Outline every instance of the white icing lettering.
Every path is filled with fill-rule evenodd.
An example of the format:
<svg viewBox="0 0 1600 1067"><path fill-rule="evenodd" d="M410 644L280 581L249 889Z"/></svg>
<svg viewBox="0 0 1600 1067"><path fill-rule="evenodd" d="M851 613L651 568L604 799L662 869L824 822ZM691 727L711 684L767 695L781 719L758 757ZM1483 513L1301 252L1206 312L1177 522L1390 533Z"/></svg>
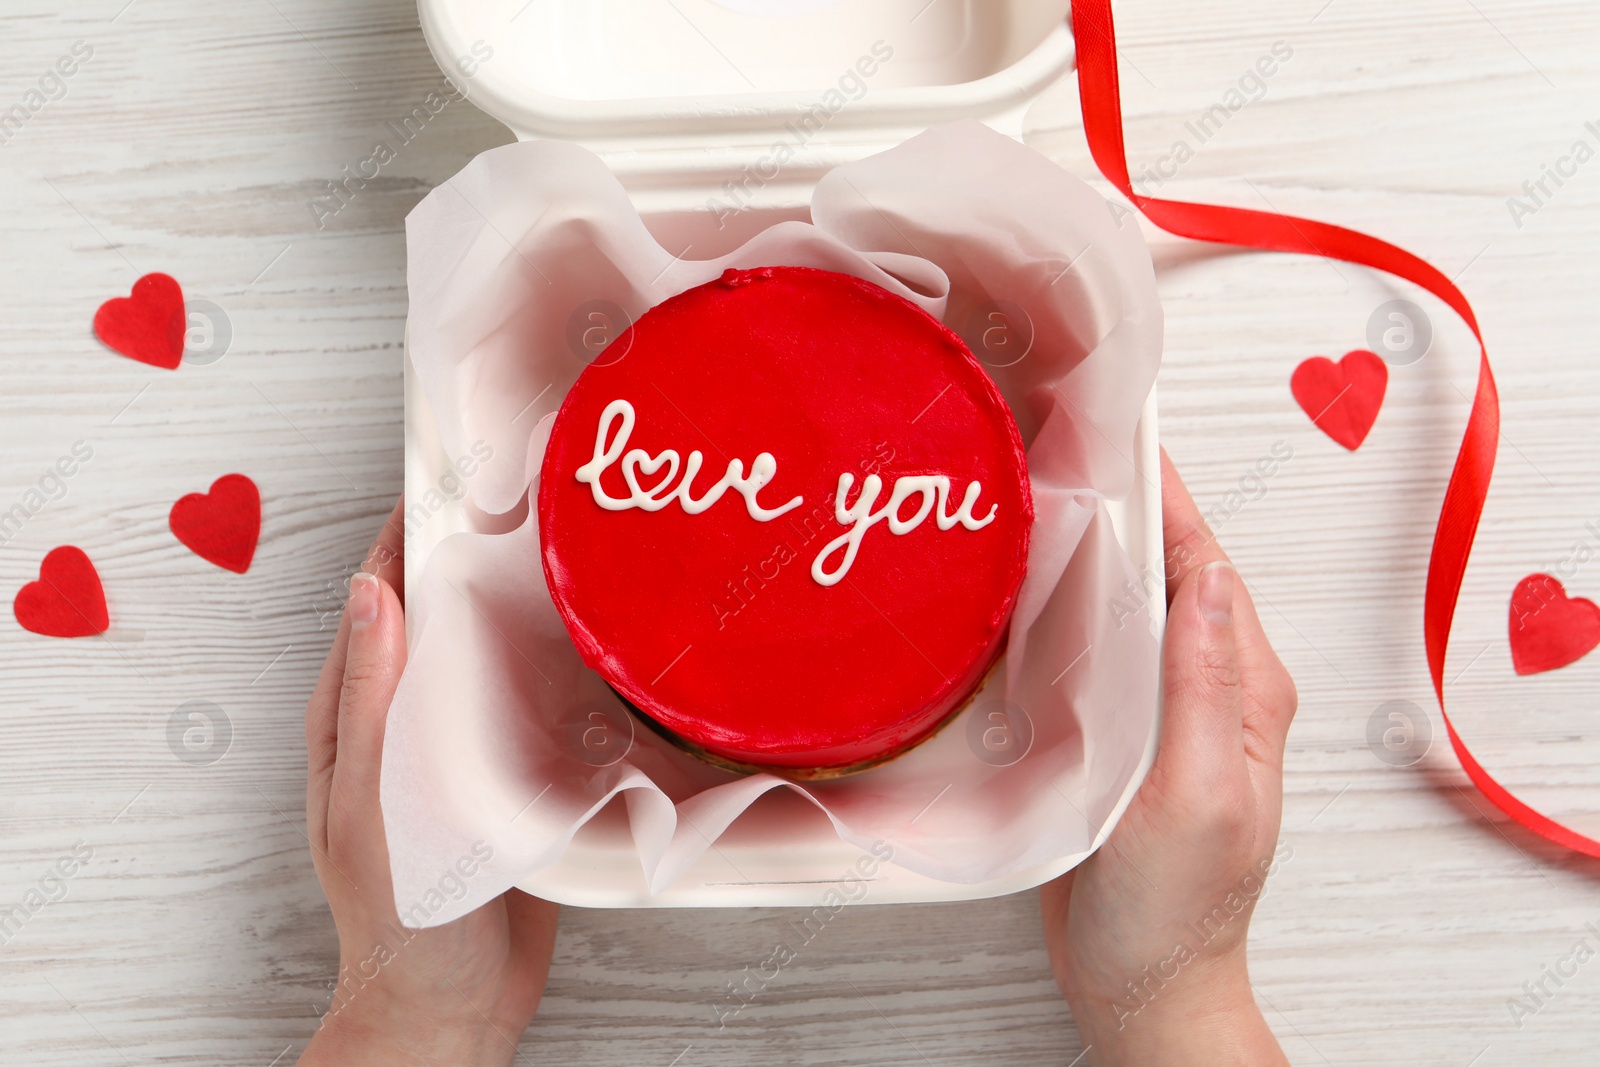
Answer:
<svg viewBox="0 0 1600 1067"><path fill-rule="evenodd" d="M992 503L989 512L983 520L974 520L972 509L981 490L980 482L974 481L969 483L961 504L953 515L946 512L950 484L948 478L940 478L938 487L939 511L936 521L939 530L950 530L958 523L968 530L979 530L994 520L998 506Z"/></svg>
<svg viewBox="0 0 1600 1067"><path fill-rule="evenodd" d="M774 478L778 464L770 453L762 452L752 462L747 476L742 459L730 459L724 476L699 498L693 498L691 486L703 463L703 454L695 449L684 459L670 448L654 456L638 448L625 451L637 417L632 403L618 398L604 408L599 422L592 459L575 472L578 481L589 485L595 503L606 510L619 511L635 508L658 512L676 499L688 514L699 514L713 506L729 488L743 496L748 514L757 521L768 522L803 504L799 495L777 508L763 507L756 496ZM622 476L630 491L627 497L612 497L600 484L603 473L620 460ZM667 472L649 491L639 485L639 472L650 478L666 466ZM683 477L674 485L681 463ZM613 437L613 426L620 420L621 425Z"/></svg>
<svg viewBox="0 0 1600 1067"><path fill-rule="evenodd" d="M854 504L847 506L846 499L854 481L853 474L845 473L840 476L835 499L836 520L851 529L826 545L814 560L811 569L812 578L824 587L836 584L850 571L863 539L872 526L885 521L893 534L904 535L919 526L937 506L936 524L940 530L949 530L958 524L969 530L981 529L994 520L998 506L993 504L985 518L976 521L971 510L982 490L978 481L969 482L961 504L953 515L947 511L950 479L944 475L904 476L897 478L888 502L876 513L872 509L883 487L882 479L874 473L866 477ZM922 497L917 509L910 518L902 518L903 505L914 496ZM842 549L843 555L837 568L830 571L827 564L829 557Z"/></svg>
<svg viewBox="0 0 1600 1067"><path fill-rule="evenodd" d="M622 400L615 400L604 409L598 426L593 459L576 472L577 481L590 485L595 504L607 510L619 511L636 506L634 498L613 498L601 486L600 474L617 460L624 450L635 421L635 413L631 404ZM620 417L622 424L621 430L613 440L610 436L612 424Z"/></svg>
<svg viewBox="0 0 1600 1067"><path fill-rule="evenodd" d="M679 472L680 458L675 450L666 450L654 457L640 449L633 449L624 454L621 465L622 474L631 491L630 500L637 506L648 511L658 511L665 507L673 497L670 493L664 498L655 495L673 482ZM664 465L668 466L668 472L651 491L641 490L637 480L637 472L641 471L647 476L654 475ZM598 478L593 485L598 489Z"/></svg>
<svg viewBox="0 0 1600 1067"><path fill-rule="evenodd" d="M758 453L746 474L743 460L731 458L723 476L696 499L691 488L705 461L699 449L684 457L671 448L653 455L642 449L626 447L637 418L632 403L618 398L606 406L599 420L592 459L576 471L577 481L589 485L595 504L609 511L629 510L660 511L676 500L687 514L702 514L731 489L742 497L750 517L767 523L803 504L801 495L775 508L764 507L756 498L776 475L777 461L769 452ZM811 577L822 586L833 586L842 580L853 565L864 537L873 526L884 522L892 534L905 535L918 527L931 515L941 532L960 526L973 532L993 523L999 506L992 503L983 519L975 518L974 509L982 490L981 482L970 480L954 513L949 510L952 479L944 475L910 475L897 477L885 505L874 511L885 484L877 473L867 474L853 505L846 502L856 477L850 473L840 474L834 504L835 519L848 530L824 546L811 565ZM629 495L613 497L600 485L603 473L618 465ZM837 567L829 571L828 559L842 551ZM648 490L640 484L640 477L657 479ZM905 506L916 499L913 514L904 516ZM719 624L727 613L718 608Z"/></svg>
<svg viewBox="0 0 1600 1067"><path fill-rule="evenodd" d="M855 478L850 472L840 475L835 502L837 522L851 527L846 533L828 543L814 560L811 567L811 575L818 584L829 587L840 581L853 563L862 539L871 526L886 516L887 508L875 514L870 511L882 487L882 480L875 474L866 476L854 505L846 507L845 500ZM840 548L845 550L839 569L831 573L826 570L825 562L830 555Z"/></svg>

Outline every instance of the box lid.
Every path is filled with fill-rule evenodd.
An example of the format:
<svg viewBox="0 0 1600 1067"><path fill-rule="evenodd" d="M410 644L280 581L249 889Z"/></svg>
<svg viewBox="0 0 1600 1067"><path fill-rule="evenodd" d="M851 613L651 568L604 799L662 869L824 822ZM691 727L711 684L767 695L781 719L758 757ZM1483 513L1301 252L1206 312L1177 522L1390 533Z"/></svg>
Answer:
<svg viewBox="0 0 1600 1067"><path fill-rule="evenodd" d="M713 188L740 174L753 203L804 203L817 176L836 164L882 151L935 124L970 116L1018 137L1028 104L1073 67L1074 46L1066 22L1069 0L418 0L423 31L437 62L471 100L523 139L557 138L582 144L599 154L630 190Z"/></svg>

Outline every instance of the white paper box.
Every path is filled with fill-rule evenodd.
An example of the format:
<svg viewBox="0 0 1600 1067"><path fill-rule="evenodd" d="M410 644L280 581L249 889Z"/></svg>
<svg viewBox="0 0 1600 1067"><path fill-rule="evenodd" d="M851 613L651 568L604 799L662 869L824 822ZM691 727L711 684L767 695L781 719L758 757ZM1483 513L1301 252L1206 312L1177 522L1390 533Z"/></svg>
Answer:
<svg viewBox="0 0 1600 1067"><path fill-rule="evenodd" d="M525 139L558 138L593 149L619 177L653 233L666 248L694 246L695 258L721 256L773 221L802 216L817 177L839 163L875 154L937 123L971 116L1020 139L1024 113L1038 93L1073 69L1065 0L510 0L419 0L422 27L435 58L474 102ZM841 840L821 813L803 799L778 789L736 821L694 867L663 893L649 894L621 807L614 804L581 829L561 861L520 884L525 891L566 904L606 907L717 906L814 906L830 884L843 878L864 851ZM1117 537L1144 574L1164 573L1155 395L1151 391L1135 435L1135 489L1130 499L1107 506ZM978 885L943 882L883 864L861 902L890 903L986 898L1030 888L1071 869L1088 851ZM405 368L406 490L415 501L450 468L408 360ZM406 585L417 588L430 552L444 536L469 528L459 500L446 506L406 540ZM1155 757L1154 734L1096 846L1125 809ZM895 56L867 77L860 74L861 41L891 41ZM728 196L728 181L738 182L740 212L720 229L707 201ZM768 181L760 161L780 139L794 148L796 156ZM849 101L821 122L816 108L836 89Z"/></svg>

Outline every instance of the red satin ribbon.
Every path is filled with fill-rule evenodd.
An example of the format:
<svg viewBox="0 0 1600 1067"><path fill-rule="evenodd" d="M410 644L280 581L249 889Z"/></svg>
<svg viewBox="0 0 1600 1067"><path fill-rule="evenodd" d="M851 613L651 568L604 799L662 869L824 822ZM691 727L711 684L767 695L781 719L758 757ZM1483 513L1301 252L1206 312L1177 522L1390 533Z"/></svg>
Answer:
<svg viewBox="0 0 1600 1067"><path fill-rule="evenodd" d="M1425 611L1426 650L1433 685L1454 751L1472 782L1489 800L1518 823L1553 841L1588 856L1600 858L1600 843L1551 819L1520 801L1486 772L1461 739L1445 710L1443 673L1450 632L1464 574L1489 488L1499 437L1499 399L1482 333L1467 298L1444 274L1420 258L1386 242L1339 226L1267 212L1187 203L1144 197L1133 190L1126 159L1111 0L1072 0L1072 19L1086 139L1099 170L1145 215L1164 230L1186 238L1275 251L1316 255L1376 268L1415 283L1444 301L1468 324L1480 345L1479 377L1471 413L1445 495L1434 538L1426 584Z"/></svg>

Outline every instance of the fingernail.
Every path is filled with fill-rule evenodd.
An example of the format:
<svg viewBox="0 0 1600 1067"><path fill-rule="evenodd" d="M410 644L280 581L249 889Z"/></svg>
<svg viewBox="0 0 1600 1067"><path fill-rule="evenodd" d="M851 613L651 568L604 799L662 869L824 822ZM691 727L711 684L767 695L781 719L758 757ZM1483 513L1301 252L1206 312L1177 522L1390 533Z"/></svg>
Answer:
<svg viewBox="0 0 1600 1067"><path fill-rule="evenodd" d="M1231 625L1235 576L1235 569L1226 561L1217 561L1205 565L1200 572L1198 598L1201 612L1208 621L1219 626Z"/></svg>
<svg viewBox="0 0 1600 1067"><path fill-rule="evenodd" d="M358 571L352 578L350 584L350 595L347 609L351 620L352 630L361 630L373 623L378 616L380 601L378 581L375 576L365 571Z"/></svg>

